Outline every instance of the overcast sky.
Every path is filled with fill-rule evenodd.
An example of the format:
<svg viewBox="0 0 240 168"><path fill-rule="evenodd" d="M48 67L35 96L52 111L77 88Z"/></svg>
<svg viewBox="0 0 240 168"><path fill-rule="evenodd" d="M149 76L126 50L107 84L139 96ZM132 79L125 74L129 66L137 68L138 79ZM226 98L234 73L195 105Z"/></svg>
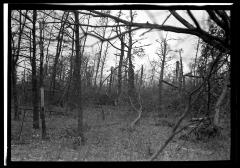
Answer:
<svg viewBox="0 0 240 168"><path fill-rule="evenodd" d="M177 33L168 32L167 39L180 39L178 40L172 40L168 41L169 45L172 50L176 50L182 48L183 50L182 56L183 60L184 72L185 73L189 72L188 64L194 56L195 58L196 51L196 47L198 39L196 36ZM138 70L142 64L143 64L146 69L150 69L149 60L159 60L158 56L156 55L156 51L159 45L156 41L161 39L166 36L166 32L157 30L153 30L142 37L146 39L141 41L141 45L147 44L151 44L150 46L144 47L146 55L144 58L135 57L135 70ZM166 10L136 10L137 14L135 18L134 17L134 22L145 23L147 22L152 23L162 24L165 19L170 13ZM208 27L206 25L207 15L205 11L201 10L192 11L194 15L197 19L199 21L200 25L203 29L207 30ZM114 62L115 58L114 54L116 53L116 48L115 50L112 46L109 51L106 68L109 68L115 64ZM165 25L170 25L184 28L185 27L172 16L166 21ZM144 32L148 29L142 29L135 31L133 39L134 40L140 36ZM191 20L184 11L177 10L178 13L191 23L193 22ZM87 41L87 45L90 45L96 42L97 39L92 37L88 37ZM176 58L180 58L178 54L170 51L169 55L176 55ZM122 12L128 16L129 16L129 10ZM173 67L176 61L175 59L170 63ZM116 11L111 11L111 14L116 14ZM123 16L124 19L128 19ZM120 45L118 42L116 45Z"/></svg>
<svg viewBox="0 0 240 168"><path fill-rule="evenodd" d="M136 71L140 69L141 65L144 65L145 74L151 67L148 60L153 60L157 61L159 58L156 53L156 51L159 47L159 43L156 42L156 40L160 40L164 38L167 34L167 39L179 39L177 40L171 40L167 42L172 50L184 49L182 53L184 73L189 72L189 64L195 56L198 37L191 35L183 34L179 33L166 32L158 30L153 30L140 37L142 33L147 31L149 29L142 29L134 31L133 36L133 41L142 38L144 39L140 41L141 44L137 43L133 46L136 46L150 44L149 46L144 47L145 51L145 57L139 59L136 55L134 60L135 70ZM168 10L133 10L133 14L135 11L137 14L134 18L133 22L138 23L155 23L161 25L166 18L170 13ZM109 70L111 66L116 66L116 58L114 54L121 53L109 45L110 47L108 53L106 62L104 70L104 74L107 75L109 74ZM202 29L207 31L208 27L206 23L208 15L204 10L192 10L193 15L195 16L199 23ZM168 25L185 28L183 25L172 16L171 15L164 25ZM173 60L168 63L168 68L165 70L174 69L176 60L179 60L179 55L175 52L170 52L168 56L175 56ZM99 46L95 45L94 49L85 47L85 54L94 57L95 53L99 51ZM90 46L98 41L95 37L87 36L86 46ZM188 21L193 24L192 20L189 17L186 12L187 11L177 10L178 13ZM121 18L129 21L129 10L123 10ZM96 21L100 18L92 18L91 16L90 23L92 25L98 25L100 24ZM120 49L120 41L117 39L113 39L112 43ZM117 16L119 10L111 10L111 15ZM52 45L49 52L54 55L56 49ZM109 19L109 25L113 25L115 22L111 19ZM80 23L87 23L87 19L83 19ZM107 33L105 37L108 37L111 28L109 28ZM63 11L55 11L61 16ZM69 49L68 53L71 52Z"/></svg>

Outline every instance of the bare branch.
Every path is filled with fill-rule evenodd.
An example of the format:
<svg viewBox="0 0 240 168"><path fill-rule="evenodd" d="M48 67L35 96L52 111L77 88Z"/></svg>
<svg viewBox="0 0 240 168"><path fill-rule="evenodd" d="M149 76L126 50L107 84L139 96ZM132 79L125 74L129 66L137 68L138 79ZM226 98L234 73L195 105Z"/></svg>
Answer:
<svg viewBox="0 0 240 168"><path fill-rule="evenodd" d="M170 13L163 22L162 25L164 25L168 19L169 19L172 14L173 13Z"/></svg>
<svg viewBox="0 0 240 168"><path fill-rule="evenodd" d="M229 53L230 51L230 44L227 42L225 42L224 38L220 38L212 35L202 30L199 30L195 28L191 25L187 25L191 27L190 29L188 28L183 28L171 26L155 24L147 23L136 23L127 21L111 15L110 14L102 13L97 11L91 10L91 12L99 15L103 17L108 17L114 19L116 22L120 22L133 27L143 28L152 29L156 29L178 33L183 33L188 34L195 35L199 37L204 41L209 44L219 49L223 52ZM178 14L176 16L176 12L172 12L175 14L176 17Z"/></svg>
<svg viewBox="0 0 240 168"><path fill-rule="evenodd" d="M207 10L207 12L212 20L221 28L225 30L226 30L226 27L222 21L216 16L215 12L211 10Z"/></svg>
<svg viewBox="0 0 240 168"><path fill-rule="evenodd" d="M189 10L187 10L189 16L190 16L197 28L197 29L201 29L199 24L196 19L193 15L191 11Z"/></svg>
<svg viewBox="0 0 240 168"><path fill-rule="evenodd" d="M186 27L189 29L195 29L194 26L187 21L183 18L174 10L170 10L171 14L179 21Z"/></svg>

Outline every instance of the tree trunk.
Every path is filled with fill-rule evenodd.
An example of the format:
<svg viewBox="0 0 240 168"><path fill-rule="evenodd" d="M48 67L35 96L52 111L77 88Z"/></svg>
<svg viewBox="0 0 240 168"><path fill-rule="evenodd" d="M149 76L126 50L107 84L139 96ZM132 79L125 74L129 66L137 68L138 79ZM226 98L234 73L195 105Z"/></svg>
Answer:
<svg viewBox="0 0 240 168"><path fill-rule="evenodd" d="M66 15L65 20L63 21L65 14L64 12L62 19L62 23L58 34L58 40L56 50L56 55L54 61L53 69L52 74L51 86L52 94L52 98L54 98L55 88L56 79L57 67L59 60L60 55L62 50L62 44L64 31L64 27L66 23L69 13L69 11Z"/></svg>
<svg viewBox="0 0 240 168"><path fill-rule="evenodd" d="M82 56L80 52L79 33L79 19L78 12L76 11L74 12L75 20L75 33L76 37L75 38L75 44L76 54L75 58L74 75L73 73L74 79L74 87L76 92L75 99L77 105L78 111L78 134L81 138L81 143L84 144L85 140L83 132L83 117L82 100L81 82L81 74L80 72L81 68Z"/></svg>
<svg viewBox="0 0 240 168"><path fill-rule="evenodd" d="M111 91L113 83L113 75L114 69L115 68L111 67L111 71L110 74L111 72L110 77L109 84L108 93L111 94Z"/></svg>
<svg viewBox="0 0 240 168"><path fill-rule="evenodd" d="M224 99L227 94L228 86L227 87L228 83L228 79L227 77L225 84L221 93L216 103L215 107L215 111L214 120L213 122L215 126L219 127L220 125L220 117L219 119L220 113L220 108L222 103Z"/></svg>
<svg viewBox="0 0 240 168"><path fill-rule="evenodd" d="M128 69L128 93L131 98L133 102L133 104L135 103L134 92L135 94L134 88L135 90L134 83L134 72L132 60L132 39L131 26L129 26L129 37L128 52L127 54L129 66ZM133 20L132 10L130 10L131 23Z"/></svg>
<svg viewBox="0 0 240 168"><path fill-rule="evenodd" d="M101 41L100 49L99 54L97 61L96 73L95 74L94 85L96 88L97 82L97 78L100 65L102 55L103 45L103 41ZM102 37L105 38L106 28L105 26L103 29L103 33ZM106 26L108 23L108 18L105 24Z"/></svg>
<svg viewBox="0 0 240 168"><path fill-rule="evenodd" d="M11 72L12 78L12 85L13 93L14 109L14 118L15 120L19 120L19 116L20 114L18 108L18 100L17 83L17 63L19 56L20 52L21 42L23 31L26 21L26 16L25 18L22 25L22 18L21 11L20 9L19 16L19 34L18 39L17 50L16 54L12 54L12 74ZM27 10L26 13L27 15Z"/></svg>
<svg viewBox="0 0 240 168"><path fill-rule="evenodd" d="M12 90L13 95L14 107L14 120L19 120L19 116L18 105L18 99L17 88L16 84L17 86L16 72L17 74L16 69L16 64L15 66L13 62L12 67L12 74L11 72L12 80L12 88L13 92Z"/></svg>
<svg viewBox="0 0 240 168"><path fill-rule="evenodd" d="M32 35L33 37L32 42L33 46L32 55L32 92L33 96L32 100L33 112L33 128L35 129L39 129L39 119L38 102L38 95L37 80L36 63L36 41L35 36L36 30L35 26L37 18L37 11L35 10L33 10L33 24Z"/></svg>
<svg viewBox="0 0 240 168"><path fill-rule="evenodd" d="M162 112L163 114L163 104L162 100L163 94L163 89L162 85L163 87L163 81L162 83L163 79L164 71L165 61L166 55L166 51L167 43L165 38L164 41L164 46L162 56L161 70L160 74L159 83L159 95L158 100L159 110L157 111L159 111L158 115L159 113L159 117Z"/></svg>
<svg viewBox="0 0 240 168"><path fill-rule="evenodd" d="M73 62L74 58L73 60L74 54L74 46L75 42L74 44L74 39L75 33L74 35L74 31L73 29L72 42L72 50L70 60L70 67L69 74L68 79L69 77L68 84L68 85L66 93L66 100L68 103L69 93L69 92L72 80L73 72Z"/></svg>
<svg viewBox="0 0 240 168"><path fill-rule="evenodd" d="M179 85L179 61L176 61L176 68L175 81L176 83L174 84Z"/></svg>
<svg viewBox="0 0 240 168"><path fill-rule="evenodd" d="M198 40L196 53L194 62L193 75L196 76L197 75L197 71L196 73L197 69L197 56L199 48L200 41L200 37ZM197 78L194 78L194 86L198 85L197 84Z"/></svg>
<svg viewBox="0 0 240 168"><path fill-rule="evenodd" d="M95 88L97 84L97 78L100 65L101 59L102 54L100 53L102 53L103 43L102 41L101 44L99 54L97 58L97 63L95 76L94 80L94 84ZM105 33L104 34L105 36Z"/></svg>
<svg viewBox="0 0 240 168"><path fill-rule="evenodd" d="M141 67L140 82L140 88L143 84L143 64Z"/></svg>
<svg viewBox="0 0 240 168"><path fill-rule="evenodd" d="M103 83L102 80L104 67L107 55L107 51L109 46L109 43L107 43L106 50L105 50L102 62L101 66L100 79L100 83L99 86L100 84L99 89L100 91Z"/></svg>
<svg viewBox="0 0 240 168"><path fill-rule="evenodd" d="M117 98L118 100L121 94L122 84L122 67L124 55L124 36L122 36L120 37L121 43L121 52L119 61L118 70L118 93Z"/></svg>
<svg viewBox="0 0 240 168"><path fill-rule="evenodd" d="M181 49L179 50L180 64L179 79L179 91L182 96L182 91L184 87L184 82L183 77L184 79L183 74L183 69L182 58L181 54L182 50Z"/></svg>
<svg viewBox="0 0 240 168"><path fill-rule="evenodd" d="M44 48L43 42L44 34L43 36L44 32L43 34L44 25L41 21L39 24L40 32L40 76L39 83L40 87L39 88L41 96L41 104L40 115L42 122L42 139L45 139L47 136L46 126L45 119L45 115L44 98L44 74L43 69L44 71L43 67L44 53L43 54Z"/></svg>
<svg viewBox="0 0 240 168"><path fill-rule="evenodd" d="M49 47L51 42L51 40L49 40L47 47L46 59L46 63L45 74L48 74L48 67L49 57L49 53L48 55L49 51ZM52 26L51 30L50 31L50 35L49 39L51 39L52 35L52 32L54 27Z"/></svg>

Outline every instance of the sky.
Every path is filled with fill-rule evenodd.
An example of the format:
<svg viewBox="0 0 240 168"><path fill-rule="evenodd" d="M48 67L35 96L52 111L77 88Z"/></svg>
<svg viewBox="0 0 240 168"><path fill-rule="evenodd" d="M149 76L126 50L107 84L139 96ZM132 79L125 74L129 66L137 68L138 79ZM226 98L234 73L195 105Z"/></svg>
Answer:
<svg viewBox="0 0 240 168"><path fill-rule="evenodd" d="M148 60L160 60L155 51L159 48L159 44L155 40L160 40L164 38L167 32L167 39L179 39L177 40L169 40L168 43L171 49L174 50L183 49L182 55L184 72L185 73L189 72L190 70L188 65L195 56L196 54L196 49L198 38L196 36L179 33L168 32L156 30L153 30L141 37L145 39L141 41L141 45L148 44L152 45L144 47L146 56L142 58L135 57L135 70L141 69L140 68L143 63L145 70L149 70L151 67ZM136 10L137 14L135 18L134 17L134 22L141 23L147 23L145 22L153 23L162 24L165 19L170 13L166 10ZM196 17L199 22L202 29L207 30L206 22L207 18L207 13L202 10L196 10L192 11L194 16ZM106 69L110 69L111 66L114 66L114 63L116 50L112 46L107 53L109 53L108 58L106 64ZM185 28L185 27L172 16L171 15L164 25L168 25ZM179 55L174 52L169 52L169 56L175 55L172 61L167 64L173 68L175 66L176 59L179 59ZM146 29L135 30L134 34L133 39L139 38L141 34L148 30ZM191 20L184 11L177 11L178 13L191 23L193 22ZM88 37L86 45L91 45L98 40L92 37ZM122 11L126 16L129 15L129 11ZM111 11L113 15L117 11L112 11ZM124 19L128 20L128 18L121 17ZM119 43L116 45L120 45Z"/></svg>
<svg viewBox="0 0 240 168"><path fill-rule="evenodd" d="M156 40L161 40L165 37L167 33L167 39L178 39L176 40L169 40L168 43L171 49L174 50L183 49L182 56L183 64L183 68L184 74L189 72L190 70L188 65L196 55L196 49L198 37L192 35L182 34L180 33L166 32L158 30L153 30L149 32L142 36L140 36L142 33L147 31L147 29L142 29L134 31L133 36L133 40L143 38L140 45L138 42L135 46L150 44L150 46L144 47L145 52L145 56L142 58L135 56L134 61L135 71L139 70L143 64L145 72L146 74L151 68L149 60L159 61L159 57L157 56L156 51L159 47L159 43L156 42ZM134 18L134 22L139 23L151 23L162 24L163 22L170 13L168 10L133 10L133 13L136 12L136 16ZM116 66L116 58L115 54L121 52L110 46L108 53L104 70L104 75L108 75L110 70L111 66ZM207 30L206 22L207 18L207 13L202 10L193 10L193 14L197 19L201 27L205 30ZM185 28L184 26L171 15L164 25L168 25ZM174 56L172 61L168 62L168 67L173 69L175 66L175 62L180 59L178 53L174 52L169 52L169 56ZM91 47L84 50L87 55L94 56L98 49L99 52L99 45L94 45L94 52ZM90 46L98 41L95 37L87 36L86 46ZM191 23L193 23L189 17L185 12L186 11L177 10L178 13ZM129 20L129 10L122 10L123 16L121 16L122 19ZM94 19L90 19L90 25L98 25L99 23ZM119 40L114 40L111 41L120 49L120 44ZM111 14L117 16L119 10L111 10ZM52 47L50 52L55 55L56 50L55 47ZM113 25L113 20L109 19L109 25ZM105 38L108 37L110 31L107 31ZM83 23L87 23L86 18Z"/></svg>

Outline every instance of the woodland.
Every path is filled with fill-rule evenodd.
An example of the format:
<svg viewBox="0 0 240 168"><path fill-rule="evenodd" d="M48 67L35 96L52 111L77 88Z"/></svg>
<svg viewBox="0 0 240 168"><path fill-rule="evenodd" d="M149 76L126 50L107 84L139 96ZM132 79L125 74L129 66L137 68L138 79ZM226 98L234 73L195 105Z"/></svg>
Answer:
<svg viewBox="0 0 240 168"><path fill-rule="evenodd" d="M140 13L152 13L148 10L69 10L11 10L9 18L9 45L10 49L9 58L10 103L11 123L11 161L191 161L214 160L229 160L231 143L231 103L230 99L231 95L230 73L231 65L230 59L231 51L231 16L229 10L158 10L165 14L150 16L148 21ZM186 47L173 47L172 42L183 43L174 38L174 34L181 34L198 39L192 44L186 43L194 49L190 52L191 58L185 55ZM160 34L157 41L152 40L153 46L145 41L153 31ZM203 22L198 12L204 13L206 18ZM153 50L155 56L148 54L148 50ZM158 18L161 22L154 20Z"/></svg>

